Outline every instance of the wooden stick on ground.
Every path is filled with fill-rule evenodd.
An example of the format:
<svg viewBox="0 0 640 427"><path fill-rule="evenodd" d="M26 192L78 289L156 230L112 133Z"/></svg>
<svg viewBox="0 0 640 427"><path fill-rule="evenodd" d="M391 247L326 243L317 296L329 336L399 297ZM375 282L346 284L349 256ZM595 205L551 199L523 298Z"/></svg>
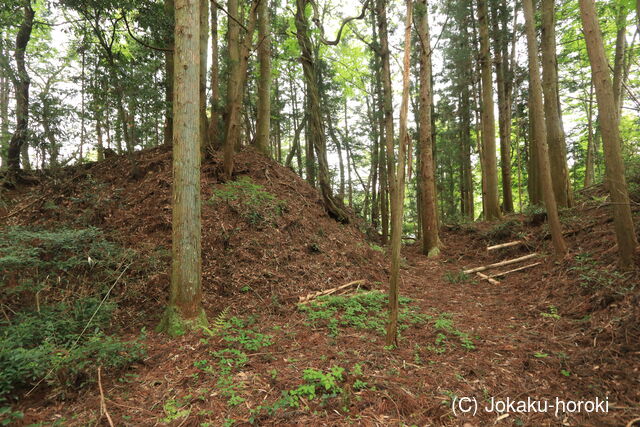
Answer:
<svg viewBox="0 0 640 427"><path fill-rule="evenodd" d="M520 244L525 243L521 240L517 240L515 241L509 242L501 244L490 246L487 247L487 251L497 250L500 249L508 247L516 246Z"/></svg>
<svg viewBox="0 0 640 427"><path fill-rule="evenodd" d="M464 273L467 274L483 271L493 268L511 264L527 260L535 257L539 254L535 253L530 254L521 257L508 260L488 265L478 267L466 270L464 270Z"/></svg>
<svg viewBox="0 0 640 427"><path fill-rule="evenodd" d="M477 275L481 278L488 281L490 283L496 285L500 285L500 283L499 281L494 279L491 277L479 272L476 272Z"/></svg>
<svg viewBox="0 0 640 427"><path fill-rule="evenodd" d="M98 383L100 395L100 404L101 414L104 413L110 426L110 427L114 427L114 424L109 413L108 413L104 396L101 379L101 366L99 366L98 369Z"/></svg>
<svg viewBox="0 0 640 427"><path fill-rule="evenodd" d="M359 285L366 283L364 279L360 280L357 280L334 288L309 294L305 296L299 296L299 303L302 304L306 303L320 296L329 295L352 286Z"/></svg>
<svg viewBox="0 0 640 427"><path fill-rule="evenodd" d="M499 277L515 272L530 268L541 264L541 262L535 262L537 263L530 264L520 267L514 269L499 273L491 275L492 278Z"/></svg>

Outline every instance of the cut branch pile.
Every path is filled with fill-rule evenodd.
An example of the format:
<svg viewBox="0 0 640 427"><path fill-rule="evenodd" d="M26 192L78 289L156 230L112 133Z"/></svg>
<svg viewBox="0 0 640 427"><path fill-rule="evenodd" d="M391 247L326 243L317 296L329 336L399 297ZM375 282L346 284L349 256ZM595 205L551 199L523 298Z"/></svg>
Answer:
<svg viewBox="0 0 640 427"><path fill-rule="evenodd" d="M363 278L362 280L358 280L350 282L344 285L329 289L313 293L308 294L305 296L299 296L299 303L303 304L307 303L316 298L321 296L330 295L347 289L351 287L357 286L356 289L366 282Z"/></svg>
<svg viewBox="0 0 640 427"><path fill-rule="evenodd" d="M500 283L496 278L515 272L524 270L541 264L541 262L537 262L502 272L491 275L487 275L480 272L499 267L514 264L531 259L539 255L534 253L523 256L503 261L496 263L464 270L465 275L466 274L476 273L481 279L485 280L494 285L499 285ZM489 250L497 249L516 245L522 243L520 240L486 248Z"/></svg>

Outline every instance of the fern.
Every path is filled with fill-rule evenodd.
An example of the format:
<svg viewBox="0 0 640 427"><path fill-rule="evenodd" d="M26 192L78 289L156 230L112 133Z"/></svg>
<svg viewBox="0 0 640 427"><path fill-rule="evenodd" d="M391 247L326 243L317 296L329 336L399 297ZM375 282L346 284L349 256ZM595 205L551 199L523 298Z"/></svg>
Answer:
<svg viewBox="0 0 640 427"><path fill-rule="evenodd" d="M219 332L227 327L228 317L230 310L230 306L228 306L221 311L213 323L211 328L204 326L201 328L210 336L216 336Z"/></svg>

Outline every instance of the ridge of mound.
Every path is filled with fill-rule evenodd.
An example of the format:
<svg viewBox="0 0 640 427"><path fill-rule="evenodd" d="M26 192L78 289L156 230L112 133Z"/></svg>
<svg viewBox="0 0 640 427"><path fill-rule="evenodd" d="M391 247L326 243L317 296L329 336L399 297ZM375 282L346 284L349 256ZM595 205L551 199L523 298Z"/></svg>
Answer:
<svg viewBox="0 0 640 427"><path fill-rule="evenodd" d="M280 304L311 292L334 287L351 281L364 279L368 288L385 281L386 271L384 255L366 242L365 235L354 225L340 224L327 215L317 191L292 171L248 148L237 154L234 180L226 183L219 178L222 165L221 155L203 161L201 177L203 302L207 311L219 311L232 304L240 310L250 310L258 305L271 305L275 312L292 309L293 305ZM138 151L135 156L143 176L136 181L129 178L129 162L124 156L115 156L100 162L65 168L52 178L40 173L31 185L6 194L11 199L0 218L5 225L41 226L45 228L65 227L99 227L112 239L137 253L136 259L153 259L152 266L134 267L127 275L131 283L125 283L120 291L116 289L121 305L145 310L149 316L135 315L145 323L158 319L166 301L170 279L172 154L170 146Z"/></svg>

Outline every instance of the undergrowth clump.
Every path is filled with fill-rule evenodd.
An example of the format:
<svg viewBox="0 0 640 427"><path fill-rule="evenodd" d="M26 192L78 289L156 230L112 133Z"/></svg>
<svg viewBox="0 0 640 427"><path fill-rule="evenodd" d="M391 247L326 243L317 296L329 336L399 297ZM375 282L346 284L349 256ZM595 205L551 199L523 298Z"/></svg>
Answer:
<svg viewBox="0 0 640 427"><path fill-rule="evenodd" d="M122 270L122 265L132 253L107 240L102 231L93 227L77 229L63 228L52 230L30 227L8 227L0 231L0 286L3 292L0 299L5 315L0 322L0 402L16 396L24 389L41 381L56 388L59 395L78 388L95 380L97 366L116 369L129 365L143 354L142 346L135 342L124 342L107 334L115 304L107 301L100 303L115 282L115 278Z"/></svg>
<svg viewBox="0 0 640 427"><path fill-rule="evenodd" d="M518 221L514 220L507 220L496 224L484 233L485 238L492 242L497 242L509 238L517 237L522 230L522 223Z"/></svg>
<svg viewBox="0 0 640 427"><path fill-rule="evenodd" d="M436 331L436 337L433 345L427 346L427 349L435 353L440 354L446 352L448 348L453 348L456 344L450 339L455 338L461 347L467 350L471 350L475 349L475 345L471 336L467 333L460 330L455 327L454 322L450 313L442 313L433 319L433 326Z"/></svg>
<svg viewBox="0 0 640 427"><path fill-rule="evenodd" d="M310 325L316 327L327 327L331 336L338 336L341 328L350 327L363 330L370 330L380 334L384 334L386 325L388 300L387 294L379 291L365 291L350 295L332 295L322 296L306 304L299 304L298 309L306 314ZM399 331L403 331L412 325L423 324L427 317L422 315L415 306L408 305L413 300L405 297L400 297L399 302L400 307L399 314Z"/></svg>
<svg viewBox="0 0 640 427"><path fill-rule="evenodd" d="M608 289L612 291L623 295L634 290L637 285L634 281L627 280L628 276L623 272L612 270L601 264L590 255L592 254L584 252L575 256L575 264L568 270L576 275L581 287L594 291L604 289Z"/></svg>
<svg viewBox="0 0 640 427"><path fill-rule="evenodd" d="M215 366L207 359L194 362L194 366L206 373L217 376L216 385L221 395L225 397L229 406L236 406L246 401L241 395L244 385L242 381L238 381L234 378L234 374L248 363L247 351L253 352L273 344L272 336L258 332L249 327L256 323L255 318L250 317L246 319L235 317L227 318L228 312L226 308L217 318L212 328L202 328L208 336L220 336L227 344L227 348L209 352L215 359Z"/></svg>
<svg viewBox="0 0 640 427"><path fill-rule="evenodd" d="M38 311L20 311L10 320L0 321L0 402L24 388L44 379L47 384L57 387L62 391L79 388L94 381L97 367L118 369L128 365L142 356L143 347L138 342L124 342L106 334L105 330L109 327L112 311L116 307L112 304L104 304L98 309L100 302L97 298L82 298L71 304L63 303L43 307Z"/></svg>
<svg viewBox="0 0 640 427"><path fill-rule="evenodd" d="M220 202L224 202L238 213L245 221L254 226L263 226L273 222L276 217L281 215L287 210L287 205L285 201L279 199L274 195L266 191L263 186L256 184L249 176L243 176L234 181L229 182L216 189L213 190L213 197L208 201L214 204Z"/></svg>
<svg viewBox="0 0 640 427"><path fill-rule="evenodd" d="M4 290L2 300L5 304L24 305L24 300L37 292L37 297L25 302L35 305L44 302L47 294L53 295L61 288L71 286L79 294L87 296L110 284L117 273L118 268L131 253L112 242L108 241L100 229L91 227L79 229L62 228L55 230L50 230L26 227L8 227L0 232L0 285ZM87 285L84 289L80 290L83 285Z"/></svg>

